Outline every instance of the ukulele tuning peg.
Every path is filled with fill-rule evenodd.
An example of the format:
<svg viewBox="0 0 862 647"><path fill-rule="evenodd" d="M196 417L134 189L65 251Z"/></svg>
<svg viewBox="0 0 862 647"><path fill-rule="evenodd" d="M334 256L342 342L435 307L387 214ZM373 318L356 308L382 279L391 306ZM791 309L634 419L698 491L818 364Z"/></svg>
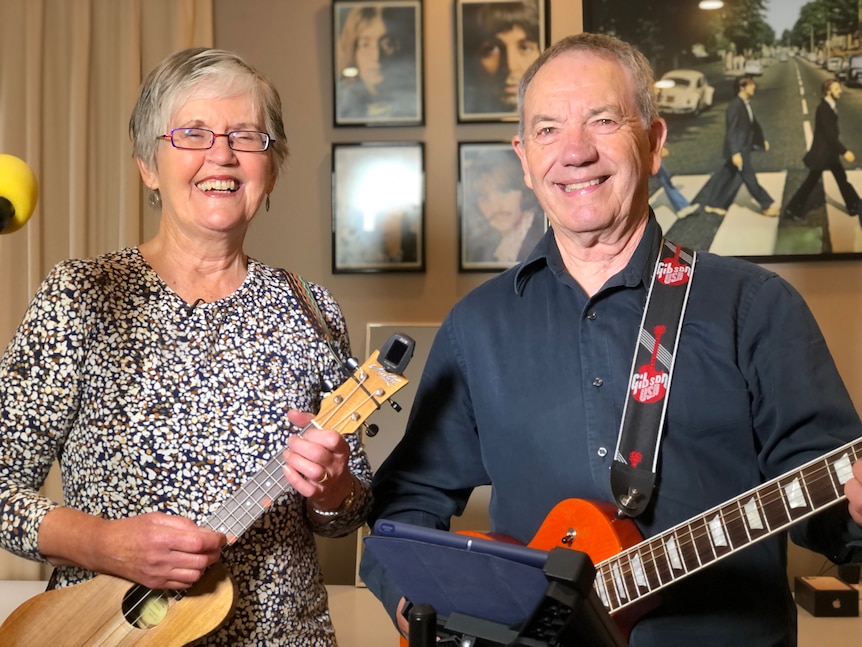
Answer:
<svg viewBox="0 0 862 647"><path fill-rule="evenodd" d="M365 434L369 437L375 437L379 431L378 425L372 423L373 424L364 425Z"/></svg>
<svg viewBox="0 0 862 647"><path fill-rule="evenodd" d="M324 380L323 383L323 387L325 391L325 392L329 393L335 390L334 384L329 380Z"/></svg>
<svg viewBox="0 0 862 647"><path fill-rule="evenodd" d="M389 399L388 401L390 405L396 412L401 412L402 408L396 401Z"/></svg>
<svg viewBox="0 0 862 647"><path fill-rule="evenodd" d="M357 359L353 357L351 357L347 359L346 363L350 370L352 371L359 367L359 363Z"/></svg>

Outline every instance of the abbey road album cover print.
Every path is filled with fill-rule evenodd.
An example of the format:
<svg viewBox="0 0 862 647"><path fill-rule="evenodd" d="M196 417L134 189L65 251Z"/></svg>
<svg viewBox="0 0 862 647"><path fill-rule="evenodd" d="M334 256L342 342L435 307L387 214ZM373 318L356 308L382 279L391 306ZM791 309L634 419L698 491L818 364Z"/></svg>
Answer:
<svg viewBox="0 0 862 647"><path fill-rule="evenodd" d="M857 2L838 2L833 16L806 10L804 0L761 3L728 3L716 10L698 9L698 3L680 0L583 0L585 31L610 33L637 45L653 66L659 110L669 129L660 173L650 181L651 204L668 238L682 245L762 262L859 258L862 251L862 230L857 193L862 190L862 169L857 159L862 153L862 48L859 43ZM733 110L745 110L736 85L750 78L754 83L745 90L756 125L751 125L749 148L743 154L757 182L742 182L742 174L732 169L725 143L738 134L726 124L739 122ZM818 151L830 147L826 136L837 125L840 146L856 154L850 157L834 154L826 161ZM828 164L838 165L838 176L819 170ZM823 101L824 84L836 108Z"/></svg>

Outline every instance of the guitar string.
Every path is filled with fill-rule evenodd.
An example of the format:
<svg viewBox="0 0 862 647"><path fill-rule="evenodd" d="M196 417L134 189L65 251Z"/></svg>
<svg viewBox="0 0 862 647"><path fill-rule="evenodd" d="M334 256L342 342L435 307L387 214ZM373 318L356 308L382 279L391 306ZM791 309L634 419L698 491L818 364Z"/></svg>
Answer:
<svg viewBox="0 0 862 647"><path fill-rule="evenodd" d="M604 599L611 600L608 592L613 591L619 603L616 611L740 549L764 539L841 500L832 471L831 461L844 452L852 454L855 460L862 447L853 442L827 456L815 460L791 473L778 478L763 485L765 495L761 497L757 491L751 494L757 498L758 510L768 525L759 533L747 526L745 513L740 507L742 497L738 497L688 521L667 530L597 565L597 574L602 576L596 585L606 593ZM748 539L739 546L716 549L707 519L710 514L722 516L730 512L736 517L730 522L740 526ZM794 474L805 482L806 506L807 512L794 516L782 491ZM682 573L675 573L666 542L669 538L676 540L682 569ZM823 504L814 504L811 493L820 493L825 484L838 497ZM637 583L635 572L643 576L649 564L659 584L653 586L647 577L641 577L647 584L646 590ZM770 525L769 508L776 505L784 512L773 529ZM632 564L632 556L637 556L642 567L636 569ZM702 556L698 541L709 552ZM693 529L694 524L702 526L701 530ZM667 581L663 581L663 572L669 576ZM679 535L682 530L688 538ZM620 594L621 585L626 594ZM667 569L659 566L662 561Z"/></svg>
<svg viewBox="0 0 862 647"><path fill-rule="evenodd" d="M159 603L163 601L169 606L172 598L176 602L184 597L181 590L169 595L167 591L152 589L136 583L127 595L139 596L139 600L122 615L134 627L142 620L147 602L152 598L151 593L159 592L155 599ZM356 408L360 408L370 401L374 401L377 409L380 405L373 395L385 395L379 392L371 393L363 386L367 380L367 375L364 371L359 374L359 379L346 396L343 402L339 403L318 423L325 427L330 428L331 422L338 413L345 409L359 390L363 390L367 396ZM239 521L241 528L235 535L239 537L269 506L259 505L259 499L255 499L259 514L250 516L247 522L238 518L234 511L227 510L231 519L235 522ZM252 476L251 480L257 488L257 493L264 492L269 498L274 499L275 495L270 496L270 491L262 490L256 478L270 468L274 468L274 472L267 472L267 476L272 478L276 473L280 473L280 465L271 460L261 471ZM349 421L354 411L350 411L331 427L339 430ZM224 511L225 506L223 504L210 518L217 516L219 511ZM279 488L278 493L285 491ZM138 614L132 618L133 614Z"/></svg>

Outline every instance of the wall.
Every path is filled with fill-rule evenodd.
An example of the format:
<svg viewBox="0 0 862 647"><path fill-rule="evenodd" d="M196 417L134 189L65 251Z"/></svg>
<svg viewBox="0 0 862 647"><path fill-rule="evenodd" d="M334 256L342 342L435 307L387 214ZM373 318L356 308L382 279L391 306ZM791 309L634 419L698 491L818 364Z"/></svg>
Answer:
<svg viewBox="0 0 862 647"><path fill-rule="evenodd" d="M272 78L282 95L292 157L272 198L273 210L261 214L252 228L247 246L249 253L269 263L283 265L331 288L346 313L356 355L364 354L367 323L439 323L455 300L491 275L457 273L457 142L510 139L514 127L509 124L457 125L455 117L454 0L424 0L426 125L413 128L333 128L332 122L331 0L215 0L215 44L239 52ZM365 140L426 142L426 243L427 269L424 274L332 275L330 271L330 144ZM856 294L862 276L862 264L850 262L811 262L771 266L803 292L822 328L857 407L862 399L862 339L855 333L862 323L862 303ZM321 542L321 554L328 580L334 584L353 580L354 538ZM551 0L551 39L582 30L580 0ZM812 573L823 559L806 554L797 557L801 572Z"/></svg>

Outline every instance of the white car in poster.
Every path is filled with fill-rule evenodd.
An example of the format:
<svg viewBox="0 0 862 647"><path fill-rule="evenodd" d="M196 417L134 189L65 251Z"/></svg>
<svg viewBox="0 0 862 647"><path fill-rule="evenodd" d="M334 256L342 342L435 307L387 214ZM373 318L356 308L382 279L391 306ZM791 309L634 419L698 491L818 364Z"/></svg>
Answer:
<svg viewBox="0 0 862 647"><path fill-rule="evenodd" d="M664 114L688 114L697 115L706 108L710 107L713 102L714 89L708 82L704 74L696 70L684 69L679 69L666 72L656 84L658 91L658 107L660 112Z"/></svg>

